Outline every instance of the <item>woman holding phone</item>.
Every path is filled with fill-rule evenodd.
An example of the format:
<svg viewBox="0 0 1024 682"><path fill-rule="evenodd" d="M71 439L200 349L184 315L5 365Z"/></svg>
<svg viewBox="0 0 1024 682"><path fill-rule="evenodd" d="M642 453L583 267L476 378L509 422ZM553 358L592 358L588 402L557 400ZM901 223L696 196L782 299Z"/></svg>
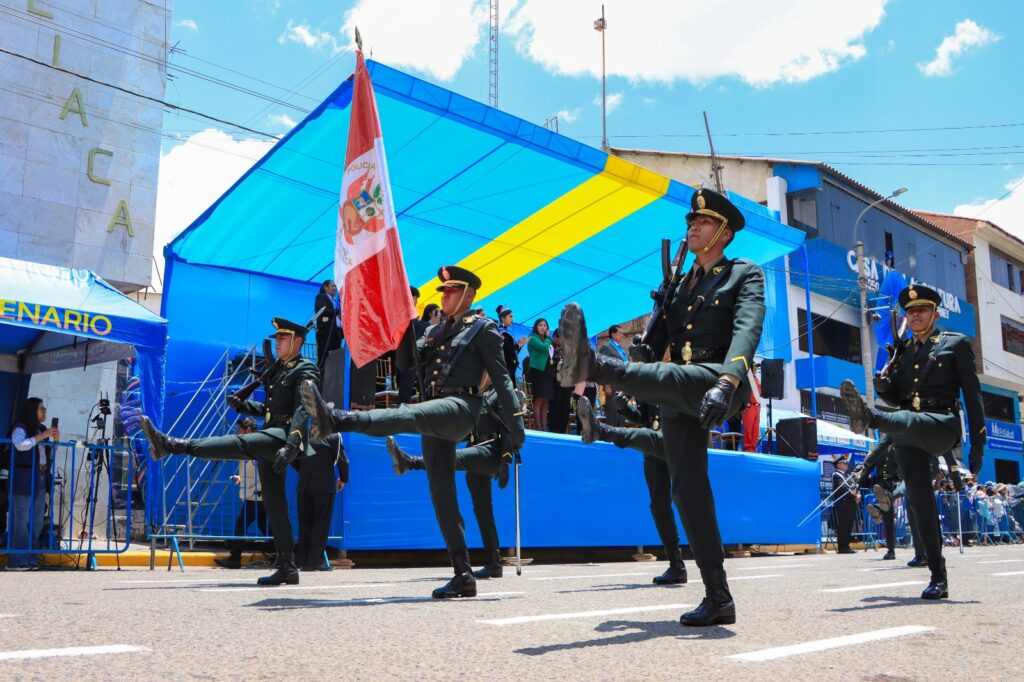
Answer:
<svg viewBox="0 0 1024 682"><path fill-rule="evenodd" d="M10 519L8 547L14 550L32 549L43 528L46 496L49 491L53 461L53 452L50 446L39 446L44 441L58 442L60 438L56 417L49 428L45 427L46 408L42 400L34 397L26 400L9 434L13 446L7 463L10 474ZM8 570L29 570L37 565L37 556L27 553L9 554Z"/></svg>

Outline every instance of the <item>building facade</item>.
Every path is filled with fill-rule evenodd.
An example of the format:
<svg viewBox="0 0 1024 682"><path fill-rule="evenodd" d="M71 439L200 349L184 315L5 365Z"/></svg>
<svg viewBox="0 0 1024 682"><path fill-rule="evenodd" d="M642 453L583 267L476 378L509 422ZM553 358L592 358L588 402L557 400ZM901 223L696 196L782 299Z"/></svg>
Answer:
<svg viewBox="0 0 1024 682"><path fill-rule="evenodd" d="M162 126L171 0L22 0L6 4L0 15L0 243L1 255L29 261L91 270L124 291L136 291L150 285Z"/></svg>

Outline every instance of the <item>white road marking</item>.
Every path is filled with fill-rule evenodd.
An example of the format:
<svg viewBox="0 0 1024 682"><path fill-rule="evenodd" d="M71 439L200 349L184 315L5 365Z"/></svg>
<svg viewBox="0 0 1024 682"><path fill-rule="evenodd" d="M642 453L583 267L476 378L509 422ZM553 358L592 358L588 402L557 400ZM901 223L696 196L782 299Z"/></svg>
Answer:
<svg viewBox="0 0 1024 682"><path fill-rule="evenodd" d="M395 587L394 583L354 583L350 584L342 584L314 586L289 586L285 585L276 587L268 586L240 587L208 588L195 588L201 592L229 592L260 591L270 593L279 593L296 591L301 590L324 590L366 588L372 588Z"/></svg>
<svg viewBox="0 0 1024 682"><path fill-rule="evenodd" d="M611 609L590 611L557 613L483 620L477 621L481 623L502 626L534 622L595 617L636 613L669 610L674 610L688 608L690 604L669 604L666 605Z"/></svg>
<svg viewBox="0 0 1024 682"><path fill-rule="evenodd" d="M1003 572L992 574L990 575L994 576L1013 576L1024 575L1024 571L1015 571L1013 572Z"/></svg>
<svg viewBox="0 0 1024 682"><path fill-rule="evenodd" d="M849 592L867 590L915 585L927 584L927 581L901 581L903 582L881 583L835 588L821 589L820 592L833 593Z"/></svg>
<svg viewBox="0 0 1024 682"><path fill-rule="evenodd" d="M591 574L585 575L554 576L538 578L528 578L528 580L540 581L591 578L621 577L634 576L653 576L657 573L641 572L632 572L630 573Z"/></svg>
<svg viewBox="0 0 1024 682"><path fill-rule="evenodd" d="M781 564L775 565L756 566L735 568L734 570L774 570L783 568L800 567L804 566L804 564Z"/></svg>
<svg viewBox="0 0 1024 682"><path fill-rule="evenodd" d="M910 625L885 629L806 642L799 644L772 648L734 655L727 657L737 660L760 662L791 656L843 647L931 631L936 628L925 626Z"/></svg>
<svg viewBox="0 0 1024 682"><path fill-rule="evenodd" d="M950 554L949 558L958 558L969 559L984 558L988 557L1001 556L995 553L991 553L989 554L980 554L976 555L968 554L961 555L957 554Z"/></svg>
<svg viewBox="0 0 1024 682"><path fill-rule="evenodd" d="M34 659L54 657L86 656L93 655L149 652L146 648L122 644L114 645L79 647L72 647L56 649L41 649L0 652L0 661L26 659Z"/></svg>
<svg viewBox="0 0 1024 682"><path fill-rule="evenodd" d="M1020 563L1024 562L1024 559L1011 559L1007 560L1000 560L992 561L978 562L978 565L998 564L1013 563Z"/></svg>
<svg viewBox="0 0 1024 682"><path fill-rule="evenodd" d="M783 574L759 574L761 575L739 576L733 576L728 579L729 581L748 580L755 579L772 578L783 577Z"/></svg>
<svg viewBox="0 0 1024 682"><path fill-rule="evenodd" d="M127 580L117 581L118 584L204 584L226 582L229 581L223 577L213 578L203 580L174 579L158 580Z"/></svg>
<svg viewBox="0 0 1024 682"><path fill-rule="evenodd" d="M0 614L0 618L14 618L18 617L18 614L11 614L3 613L5 614Z"/></svg>
<svg viewBox="0 0 1024 682"><path fill-rule="evenodd" d="M864 572L888 571L895 570L899 570L908 567L902 566L886 566L884 567L879 567L859 569L857 571Z"/></svg>

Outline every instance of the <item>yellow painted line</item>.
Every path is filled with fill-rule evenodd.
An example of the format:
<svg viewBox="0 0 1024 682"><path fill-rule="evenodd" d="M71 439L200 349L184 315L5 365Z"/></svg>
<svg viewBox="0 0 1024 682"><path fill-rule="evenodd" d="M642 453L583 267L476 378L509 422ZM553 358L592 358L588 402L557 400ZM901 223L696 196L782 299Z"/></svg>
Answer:
<svg viewBox="0 0 1024 682"><path fill-rule="evenodd" d="M478 300L513 282L653 202L664 196L669 186L669 178L609 154L604 170L551 202L464 258L456 264L475 272L482 279L482 288L477 293ZM420 308L431 302L439 302L441 296L435 289L442 282L436 277L418 287L425 297L420 299Z"/></svg>

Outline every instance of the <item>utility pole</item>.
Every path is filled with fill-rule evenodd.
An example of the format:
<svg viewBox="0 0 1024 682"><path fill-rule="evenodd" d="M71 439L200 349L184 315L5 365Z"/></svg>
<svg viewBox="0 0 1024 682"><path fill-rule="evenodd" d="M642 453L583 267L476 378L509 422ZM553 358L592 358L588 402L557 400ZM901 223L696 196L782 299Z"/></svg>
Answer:
<svg viewBox="0 0 1024 682"><path fill-rule="evenodd" d="M594 27L601 35L602 86L602 150L607 152L609 148L608 142L606 121L607 115L606 76L605 41L605 32L607 25L605 18L604 5L602 5L602 16L594 22Z"/></svg>
<svg viewBox="0 0 1024 682"><path fill-rule="evenodd" d="M711 170L717 192L724 195L724 186L722 180L721 173L722 167L718 161L711 136L707 114L705 110L703 116L710 149Z"/></svg>
<svg viewBox="0 0 1024 682"><path fill-rule="evenodd" d="M490 0L489 45L489 103L491 107L498 108L498 77L499 55L498 49L499 41L499 0Z"/></svg>

